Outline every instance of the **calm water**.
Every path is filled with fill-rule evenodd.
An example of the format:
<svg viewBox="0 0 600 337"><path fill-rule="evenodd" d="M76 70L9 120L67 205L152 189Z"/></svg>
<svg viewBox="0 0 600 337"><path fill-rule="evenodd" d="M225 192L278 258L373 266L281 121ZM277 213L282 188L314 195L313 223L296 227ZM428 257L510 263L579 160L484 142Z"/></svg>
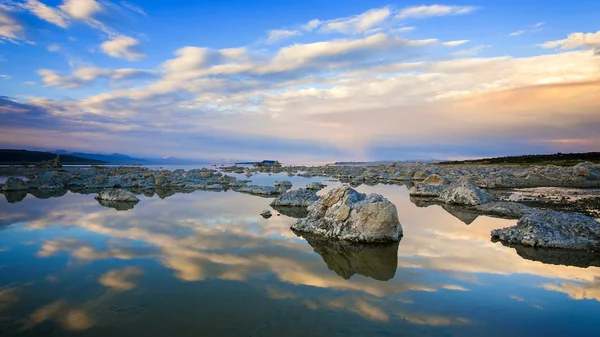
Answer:
<svg viewBox="0 0 600 337"><path fill-rule="evenodd" d="M397 206L405 235L399 245L355 246L298 237L288 228L296 219L283 215L264 220L259 214L272 200L233 192L197 192L166 197L141 196L142 201L131 210L120 211L100 205L91 195L69 194L42 199L31 196L11 196L13 203L0 199L0 336L393 336L597 336L600 309L600 257L511 248L490 241L489 230L510 225L515 222L454 212L455 216L438 206L418 207L410 201L405 186L359 186L359 191L381 193ZM249 179L261 184L288 177L263 175ZM320 179L291 178L297 187ZM330 189L340 183L328 182Z"/></svg>

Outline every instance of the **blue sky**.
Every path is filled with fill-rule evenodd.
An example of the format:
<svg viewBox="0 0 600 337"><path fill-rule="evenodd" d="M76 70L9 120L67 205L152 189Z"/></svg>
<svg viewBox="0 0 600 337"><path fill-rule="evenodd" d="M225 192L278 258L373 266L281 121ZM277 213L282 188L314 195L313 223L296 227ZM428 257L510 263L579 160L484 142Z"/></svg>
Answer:
<svg viewBox="0 0 600 337"><path fill-rule="evenodd" d="M289 162L426 158L460 158L532 153L590 151L599 149L600 119L598 93L600 89L600 1L456 1L448 3L429 2L356 0L334 1L215 1L1 0L0 5L0 114L5 122L0 125L0 146L13 148L60 149L127 153L132 155L232 159L280 158Z"/></svg>

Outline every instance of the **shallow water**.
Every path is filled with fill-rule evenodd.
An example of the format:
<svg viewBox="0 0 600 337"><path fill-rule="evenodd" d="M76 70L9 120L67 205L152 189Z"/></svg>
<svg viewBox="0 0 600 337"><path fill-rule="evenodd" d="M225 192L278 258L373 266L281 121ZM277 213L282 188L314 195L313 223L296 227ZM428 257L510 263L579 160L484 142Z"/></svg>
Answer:
<svg viewBox="0 0 600 337"><path fill-rule="evenodd" d="M288 228L296 219L284 215L263 219L259 214L272 200L234 192L197 192L173 195L167 198L140 196L141 202L126 212L102 206L91 195L69 194L40 200L29 194L22 201L10 203L0 197L0 336L399 336L597 336L597 318L600 313L600 256L508 247L490 241L490 230L511 225L516 222L455 212L455 217L439 206L418 207L411 202L405 187L388 185L362 186L356 188L362 192L383 194L397 206L405 235L399 245L357 246L299 237ZM250 177L257 185L287 179L285 175ZM296 188L322 178L291 178ZM321 194L340 183L327 181L328 186Z"/></svg>

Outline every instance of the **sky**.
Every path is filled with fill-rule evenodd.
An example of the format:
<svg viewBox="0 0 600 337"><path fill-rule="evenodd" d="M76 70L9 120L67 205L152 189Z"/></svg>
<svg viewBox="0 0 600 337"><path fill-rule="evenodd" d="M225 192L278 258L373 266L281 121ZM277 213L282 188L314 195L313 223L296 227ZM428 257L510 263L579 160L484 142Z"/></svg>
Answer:
<svg viewBox="0 0 600 337"><path fill-rule="evenodd" d="M113 1L105 0L0 0L0 148L84 151L100 153L123 153L136 156L240 160L277 159L289 163L364 160L451 159L542 153L600 151L600 2L596 0L561 1L555 0L483 0L443 2L358 0L224 0L220 1L148 0Z"/></svg>

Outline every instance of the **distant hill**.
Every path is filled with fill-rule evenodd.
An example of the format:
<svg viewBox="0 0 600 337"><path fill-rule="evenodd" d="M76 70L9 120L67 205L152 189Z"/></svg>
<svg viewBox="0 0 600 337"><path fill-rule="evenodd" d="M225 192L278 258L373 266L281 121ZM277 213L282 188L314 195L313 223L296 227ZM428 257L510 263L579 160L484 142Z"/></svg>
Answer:
<svg viewBox="0 0 600 337"><path fill-rule="evenodd" d="M597 163L600 163L600 152L588 152L586 153L560 153L545 155L528 155L516 156L498 157L459 161L447 161L438 163L442 165L473 164L508 164L524 164L570 166L575 165L581 162L586 161Z"/></svg>
<svg viewBox="0 0 600 337"><path fill-rule="evenodd" d="M0 164L9 165L19 165L25 162L29 164L33 164L49 160L56 158L57 154L49 152L7 149L0 149ZM70 155L60 155L60 158L63 164L105 164L106 162L100 160L96 160Z"/></svg>
<svg viewBox="0 0 600 337"><path fill-rule="evenodd" d="M149 161L145 159L132 157L124 154L115 153L111 154L98 154L90 153L74 152L70 152L62 150L58 150L53 153L60 154L61 156L65 155L69 155L89 159L112 163L146 163Z"/></svg>

